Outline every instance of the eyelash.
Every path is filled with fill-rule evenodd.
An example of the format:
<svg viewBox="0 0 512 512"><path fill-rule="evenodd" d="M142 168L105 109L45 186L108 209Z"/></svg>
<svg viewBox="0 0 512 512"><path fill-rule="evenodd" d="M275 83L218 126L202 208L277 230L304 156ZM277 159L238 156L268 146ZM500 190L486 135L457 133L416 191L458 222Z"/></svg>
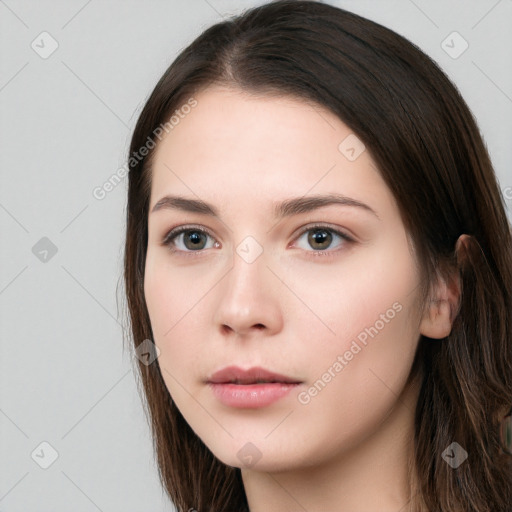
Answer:
<svg viewBox="0 0 512 512"><path fill-rule="evenodd" d="M194 232L196 231L204 234L215 240L210 231L199 226L187 225L172 229L163 237L162 245L168 247L171 252L176 253L185 253L189 257L194 257L201 256L205 249L202 249L195 251L176 249L173 241L181 234L190 231ZM345 233L336 229L330 227L324 224L315 224L313 225L309 225L298 234L295 239L299 239L306 233L310 231L321 229L338 236L344 241L342 245L354 243L354 239ZM342 249L338 248L333 250L317 250L305 251L312 254L313 257L331 257Z"/></svg>

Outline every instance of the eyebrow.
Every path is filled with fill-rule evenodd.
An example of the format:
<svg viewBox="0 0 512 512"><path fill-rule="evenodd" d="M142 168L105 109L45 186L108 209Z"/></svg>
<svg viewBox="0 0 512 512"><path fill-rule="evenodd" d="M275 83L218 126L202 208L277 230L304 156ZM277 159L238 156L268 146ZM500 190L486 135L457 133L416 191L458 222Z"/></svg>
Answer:
<svg viewBox="0 0 512 512"><path fill-rule="evenodd" d="M282 218L312 211L324 207L332 205L338 205L356 207L368 212L380 219L376 211L368 205L358 200L354 199L338 194L326 194L288 199L279 203L274 203L273 208L275 218ZM197 199L191 199L180 196L171 196L167 195L159 200L152 208L151 213L165 209L178 210L218 217L219 215L218 210L212 205L204 201Z"/></svg>

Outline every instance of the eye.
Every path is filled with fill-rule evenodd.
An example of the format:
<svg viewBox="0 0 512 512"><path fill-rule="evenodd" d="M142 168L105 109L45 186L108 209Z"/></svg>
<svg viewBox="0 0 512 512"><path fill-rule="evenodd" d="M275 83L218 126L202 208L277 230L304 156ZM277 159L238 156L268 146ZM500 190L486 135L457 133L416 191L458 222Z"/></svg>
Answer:
<svg viewBox="0 0 512 512"><path fill-rule="evenodd" d="M325 225L308 226L298 237L298 247L317 256L327 256L334 252L346 244L355 241L349 235ZM162 245L167 246L172 252L196 253L200 253L205 249L216 248L220 247L220 243L215 240L208 230L200 227L188 226L181 226L171 230L163 239ZM313 251L304 246L305 242ZM333 242L338 242L333 247Z"/></svg>
<svg viewBox="0 0 512 512"><path fill-rule="evenodd" d="M204 249L208 249L214 247L218 247L221 245L216 241L215 241L208 231L202 228L187 226L181 226L170 231L165 237L162 244L169 247L172 251L193 252L199 252ZM212 239L208 245L208 238Z"/></svg>
<svg viewBox="0 0 512 512"><path fill-rule="evenodd" d="M314 252L315 256L324 255L326 249L330 249L327 253L331 253L340 248L348 242L354 242L353 238L342 232L324 225L317 225L309 227L301 233L298 239L303 244L298 247L309 252ZM309 247L315 249L312 251L303 245L306 243ZM339 242L332 248L334 242Z"/></svg>

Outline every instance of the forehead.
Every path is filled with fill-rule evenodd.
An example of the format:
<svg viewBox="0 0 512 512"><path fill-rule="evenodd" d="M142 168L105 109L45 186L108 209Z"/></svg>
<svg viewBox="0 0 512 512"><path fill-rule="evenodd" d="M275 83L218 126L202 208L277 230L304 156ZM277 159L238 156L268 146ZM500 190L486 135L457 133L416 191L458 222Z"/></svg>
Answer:
<svg viewBox="0 0 512 512"><path fill-rule="evenodd" d="M346 194L352 194L366 190L367 195L377 187L386 188L368 151L364 151L355 159L349 159L344 152L347 141L359 151L362 144L351 131L335 114L320 106L297 98L255 95L243 91L218 87L204 90L195 96L197 105L181 116L179 122L156 146L152 168L152 205L159 199L154 195L173 191L209 197L237 190L239 197L261 194L289 196L331 190Z"/></svg>
<svg viewBox="0 0 512 512"><path fill-rule="evenodd" d="M199 149L206 144L210 145L208 153L210 159L220 153L225 158L244 155L247 160L255 156L264 157L263 153L280 151L288 153L288 157L309 155L311 149L322 146L336 149L338 139L351 131L334 114L322 107L297 98L256 95L239 90L215 87L203 91L193 97L198 104L186 114L181 116L179 124L175 126L165 138L162 145L170 145L182 150ZM230 145L231 152L226 156L223 150ZM219 150L215 151L215 146L219 146Z"/></svg>

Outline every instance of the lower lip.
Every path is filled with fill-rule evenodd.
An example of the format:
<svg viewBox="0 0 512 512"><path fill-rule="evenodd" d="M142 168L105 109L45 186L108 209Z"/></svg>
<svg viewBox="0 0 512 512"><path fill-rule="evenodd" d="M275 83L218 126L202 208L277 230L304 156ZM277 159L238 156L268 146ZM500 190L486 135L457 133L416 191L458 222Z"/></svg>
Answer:
<svg viewBox="0 0 512 512"><path fill-rule="evenodd" d="M217 399L225 405L232 407L245 408L258 408L270 405L285 396L299 385L298 383L267 383L247 385L228 383L208 383Z"/></svg>

